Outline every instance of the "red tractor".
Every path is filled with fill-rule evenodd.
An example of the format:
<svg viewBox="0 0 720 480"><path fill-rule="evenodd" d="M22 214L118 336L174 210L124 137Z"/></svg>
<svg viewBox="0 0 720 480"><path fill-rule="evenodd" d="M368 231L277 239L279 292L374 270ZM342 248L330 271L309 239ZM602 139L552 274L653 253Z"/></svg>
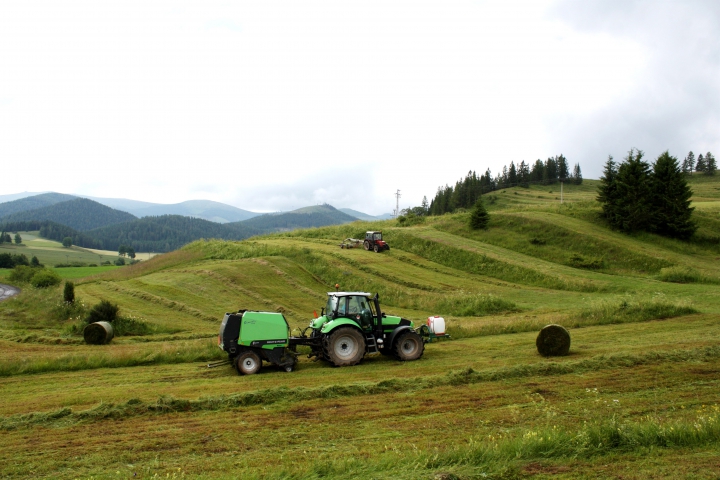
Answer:
<svg viewBox="0 0 720 480"><path fill-rule="evenodd" d="M376 253L379 253L381 251L390 249L389 245L382 239L382 231L367 231L365 239L363 243L365 250L372 250Z"/></svg>

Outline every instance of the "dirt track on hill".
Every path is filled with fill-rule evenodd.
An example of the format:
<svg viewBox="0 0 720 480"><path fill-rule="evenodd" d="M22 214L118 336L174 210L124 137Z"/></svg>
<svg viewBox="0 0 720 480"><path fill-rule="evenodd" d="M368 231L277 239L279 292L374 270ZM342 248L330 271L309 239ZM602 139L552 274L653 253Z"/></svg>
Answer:
<svg viewBox="0 0 720 480"><path fill-rule="evenodd" d="M21 290L13 286L4 284L0 284L0 302L15 295L19 293Z"/></svg>

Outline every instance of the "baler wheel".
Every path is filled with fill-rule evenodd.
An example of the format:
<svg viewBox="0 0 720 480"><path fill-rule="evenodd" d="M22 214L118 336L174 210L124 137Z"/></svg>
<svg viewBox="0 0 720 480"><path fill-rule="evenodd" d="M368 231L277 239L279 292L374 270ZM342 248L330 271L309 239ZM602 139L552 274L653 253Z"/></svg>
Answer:
<svg viewBox="0 0 720 480"><path fill-rule="evenodd" d="M409 331L402 333L395 343L394 352L397 359L403 361L410 361L419 359L424 354L424 344L422 340L422 337L413 331Z"/></svg>
<svg viewBox="0 0 720 480"><path fill-rule="evenodd" d="M239 355L236 359L235 365L237 370L239 374L245 375L249 375L257 373L261 369L262 362L258 355L254 352L248 351Z"/></svg>
<svg viewBox="0 0 720 480"><path fill-rule="evenodd" d="M350 366L355 365L361 361L365 353L365 341L362 334L356 329L351 327L340 327L330 334L327 344L326 356L331 363L336 366Z"/></svg>
<svg viewBox="0 0 720 480"><path fill-rule="evenodd" d="M365 250L369 251L370 249L370 244L366 239L363 244Z"/></svg>

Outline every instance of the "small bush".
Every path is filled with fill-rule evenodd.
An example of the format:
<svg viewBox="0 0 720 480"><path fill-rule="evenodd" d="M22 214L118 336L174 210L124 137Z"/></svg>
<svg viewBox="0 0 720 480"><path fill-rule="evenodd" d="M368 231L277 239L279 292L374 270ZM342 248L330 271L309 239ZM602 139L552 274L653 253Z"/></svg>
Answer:
<svg viewBox="0 0 720 480"><path fill-rule="evenodd" d="M57 285L61 282L61 278L58 274L51 270L45 269L40 269L30 280L31 285L36 288L46 288Z"/></svg>
<svg viewBox="0 0 720 480"><path fill-rule="evenodd" d="M417 215L411 212L406 215L402 215L398 217L397 221L399 226L404 227L422 224L426 222L426 217Z"/></svg>
<svg viewBox="0 0 720 480"><path fill-rule="evenodd" d="M119 258L115 260L114 264L117 266L121 266L125 265L125 260L123 258Z"/></svg>
<svg viewBox="0 0 720 480"><path fill-rule="evenodd" d="M544 240L540 239L536 237L533 237L530 241L531 244L534 245L538 246L542 246L546 245L547 242Z"/></svg>
<svg viewBox="0 0 720 480"><path fill-rule="evenodd" d="M73 303L75 300L75 298L74 283L70 281L66 281L65 283L63 295L64 301L68 303Z"/></svg>
<svg viewBox="0 0 720 480"><path fill-rule="evenodd" d="M101 265L112 265L112 263L108 260L107 260L103 262L102 261Z"/></svg>
<svg viewBox="0 0 720 480"><path fill-rule="evenodd" d="M13 270L8 277L9 282L22 283L30 283L30 282L34 275L38 272L39 268L33 268L28 266L22 265L17 265Z"/></svg>
<svg viewBox="0 0 720 480"><path fill-rule="evenodd" d="M101 300L100 303L92 307L85 320L87 324L102 321L112 323L116 320L119 309L118 306L106 300Z"/></svg>

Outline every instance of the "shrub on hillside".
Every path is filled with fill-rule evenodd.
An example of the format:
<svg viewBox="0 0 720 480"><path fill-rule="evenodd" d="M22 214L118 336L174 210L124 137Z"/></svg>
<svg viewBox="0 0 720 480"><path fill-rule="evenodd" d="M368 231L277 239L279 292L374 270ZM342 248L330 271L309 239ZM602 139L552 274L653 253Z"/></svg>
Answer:
<svg viewBox="0 0 720 480"><path fill-rule="evenodd" d="M68 303L73 303L75 300L75 298L74 283L70 281L66 281L65 283L63 295L64 301Z"/></svg>
<svg viewBox="0 0 720 480"><path fill-rule="evenodd" d="M575 268L592 269L602 269L604 266L604 262L602 259L594 258L586 258L578 254L573 254L569 261L569 265Z"/></svg>
<svg viewBox="0 0 720 480"><path fill-rule="evenodd" d="M38 270L40 270L39 268L35 268L23 265L17 265L13 270L8 277L9 282L22 283L29 283Z"/></svg>
<svg viewBox="0 0 720 480"><path fill-rule="evenodd" d="M51 270L45 269L38 269L37 271L30 280L31 285L36 288L46 288L57 285L61 282L61 278L58 274Z"/></svg>
<svg viewBox="0 0 720 480"><path fill-rule="evenodd" d="M405 215L400 215L397 220L399 226L404 227L421 224L425 223L427 217L417 215L411 212L410 212Z"/></svg>
<svg viewBox="0 0 720 480"><path fill-rule="evenodd" d="M470 295L446 297L438 303L437 307L439 311L452 315L461 316L481 316L507 312L519 311L517 305L512 302L490 295L479 295Z"/></svg>
<svg viewBox="0 0 720 480"><path fill-rule="evenodd" d="M116 320L119 309L117 305L105 300L101 300L99 304L97 304L91 308L85 320L87 324L102 321L112 323Z"/></svg>

